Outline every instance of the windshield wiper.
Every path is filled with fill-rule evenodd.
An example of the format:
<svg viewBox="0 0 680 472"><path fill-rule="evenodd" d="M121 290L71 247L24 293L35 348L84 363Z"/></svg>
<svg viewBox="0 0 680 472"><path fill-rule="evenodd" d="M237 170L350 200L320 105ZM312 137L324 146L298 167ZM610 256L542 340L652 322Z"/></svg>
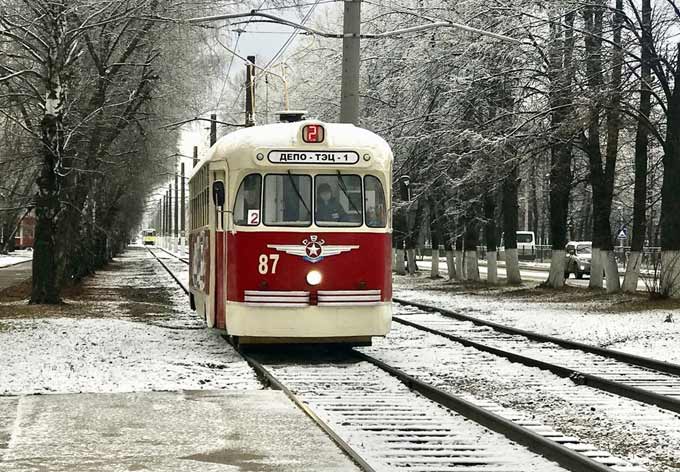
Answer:
<svg viewBox="0 0 680 472"><path fill-rule="evenodd" d="M341 189L347 198L350 204L355 211L360 215L363 213L357 208L348 194L347 189L342 176L341 171L337 170L338 179L340 186Z"/></svg>
<svg viewBox="0 0 680 472"><path fill-rule="evenodd" d="M288 173L287 171L292 186L295 191L296 194L301 202L308 213L308 214L311 219L311 211L307 205L304 199L300 193L296 185L291 172L289 168Z"/></svg>

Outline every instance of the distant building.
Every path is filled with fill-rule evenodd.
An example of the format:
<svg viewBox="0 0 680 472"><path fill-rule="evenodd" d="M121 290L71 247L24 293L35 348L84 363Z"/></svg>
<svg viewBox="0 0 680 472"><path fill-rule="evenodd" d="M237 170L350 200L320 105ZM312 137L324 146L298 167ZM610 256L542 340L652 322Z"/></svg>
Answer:
<svg viewBox="0 0 680 472"><path fill-rule="evenodd" d="M16 249L24 249L33 247L35 234L35 226L36 222L34 212L32 211L23 218L15 235L15 245Z"/></svg>

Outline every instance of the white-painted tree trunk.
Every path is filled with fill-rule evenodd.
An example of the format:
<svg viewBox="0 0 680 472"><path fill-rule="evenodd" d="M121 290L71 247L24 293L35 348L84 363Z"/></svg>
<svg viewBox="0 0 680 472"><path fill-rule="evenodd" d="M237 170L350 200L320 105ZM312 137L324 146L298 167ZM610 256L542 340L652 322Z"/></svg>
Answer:
<svg viewBox="0 0 680 472"><path fill-rule="evenodd" d="M664 250L661 254L661 264L660 283L661 293L673 297L680 297L680 251L676 250Z"/></svg>
<svg viewBox="0 0 680 472"><path fill-rule="evenodd" d="M601 251L601 260L603 261L605 273L607 290L608 293L614 293L620 291L621 288L617 262L613 251ZM593 270L591 266L591 278L593 275Z"/></svg>
<svg viewBox="0 0 680 472"><path fill-rule="evenodd" d="M487 252L486 257L487 255L487 282L491 284L498 284L497 265L497 253L494 251L491 252Z"/></svg>
<svg viewBox="0 0 680 472"><path fill-rule="evenodd" d="M470 251L465 251L465 260L466 280L473 281L479 281L480 279L479 269L478 262L478 255L476 250L472 250Z"/></svg>
<svg viewBox="0 0 680 472"><path fill-rule="evenodd" d="M553 250L552 253L550 269L548 280L546 281L546 285L553 288L563 288L565 280L564 276L565 268L565 250Z"/></svg>
<svg viewBox="0 0 680 472"><path fill-rule="evenodd" d="M455 255L456 273L455 275L457 280L465 280L464 263L464 251L455 251Z"/></svg>
<svg viewBox="0 0 680 472"><path fill-rule="evenodd" d="M637 291L638 281L640 269L642 258L640 252L631 252L629 257L623 284L623 292L634 293Z"/></svg>
<svg viewBox="0 0 680 472"><path fill-rule="evenodd" d="M439 249L432 249L432 253L431 272L430 277L434 279L435 278L439 278Z"/></svg>
<svg viewBox="0 0 680 472"><path fill-rule="evenodd" d="M396 274L401 275L406 275L405 260L405 256L404 249L396 249L395 261L394 268Z"/></svg>
<svg viewBox="0 0 680 472"><path fill-rule="evenodd" d="M518 252L516 248L514 249L504 249L505 257L506 273L507 283L512 285L521 284L522 282L519 266Z"/></svg>
<svg viewBox="0 0 680 472"><path fill-rule="evenodd" d="M457 278L455 261L454 258L454 252L451 250L447 250L446 253L446 261L448 273L448 279L450 280L454 280Z"/></svg>
<svg viewBox="0 0 680 472"><path fill-rule="evenodd" d="M599 248L592 247L592 251L591 266L590 273L589 288L603 288L604 284L603 285L604 255L607 251L603 251Z"/></svg>
<svg viewBox="0 0 680 472"><path fill-rule="evenodd" d="M408 267L408 271L410 275L415 275L417 271L417 266L416 262L415 249L407 249L406 251L407 255Z"/></svg>

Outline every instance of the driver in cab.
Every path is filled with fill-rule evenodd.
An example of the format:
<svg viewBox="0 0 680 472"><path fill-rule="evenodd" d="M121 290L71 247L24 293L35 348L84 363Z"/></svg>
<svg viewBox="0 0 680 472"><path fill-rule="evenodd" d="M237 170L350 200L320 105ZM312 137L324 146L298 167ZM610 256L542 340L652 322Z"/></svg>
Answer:
<svg viewBox="0 0 680 472"><path fill-rule="evenodd" d="M345 211L336 198L333 197L330 185L325 182L318 187L317 195L316 214L317 221L328 222L337 222L346 221L347 215Z"/></svg>

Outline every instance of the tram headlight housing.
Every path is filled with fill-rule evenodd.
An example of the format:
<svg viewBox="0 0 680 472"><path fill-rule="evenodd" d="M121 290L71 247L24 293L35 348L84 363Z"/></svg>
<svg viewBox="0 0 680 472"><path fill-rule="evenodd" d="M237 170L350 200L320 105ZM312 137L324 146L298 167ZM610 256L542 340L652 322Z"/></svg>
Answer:
<svg viewBox="0 0 680 472"><path fill-rule="evenodd" d="M315 270L311 270L306 276L306 280L308 284L313 286L318 285L321 283L322 279L322 275L319 271Z"/></svg>

